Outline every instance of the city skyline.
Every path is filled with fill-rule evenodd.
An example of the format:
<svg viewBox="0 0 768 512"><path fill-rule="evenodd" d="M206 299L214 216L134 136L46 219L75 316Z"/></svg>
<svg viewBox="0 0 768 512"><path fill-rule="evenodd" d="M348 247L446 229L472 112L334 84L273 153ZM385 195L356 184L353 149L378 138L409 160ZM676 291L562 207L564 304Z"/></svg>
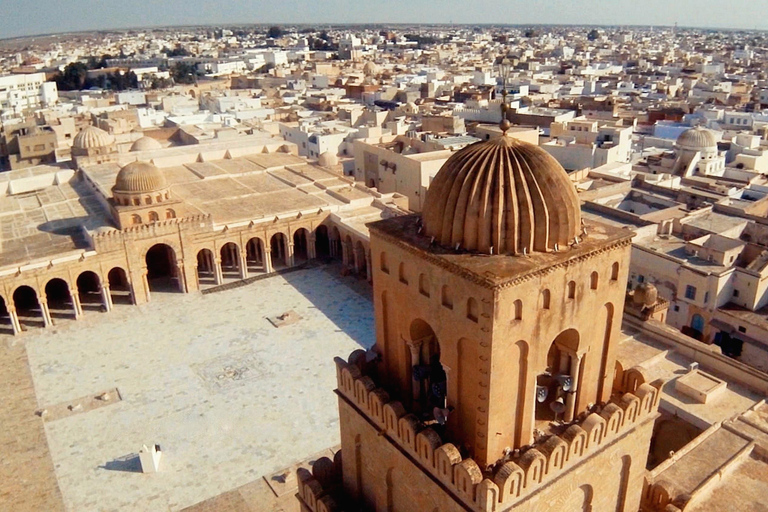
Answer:
<svg viewBox="0 0 768 512"><path fill-rule="evenodd" d="M768 30L768 23L749 26L744 13L753 11L755 3L742 0L731 2L727 11L718 10L714 0L681 0L673 5L657 0L637 4L629 0L620 0L602 5L599 11L592 9L590 0L563 0L500 4L489 10L487 4L472 3L477 9L466 9L466 2L444 1L440 10L434 10L432 3L395 0L387 3L387 11L376 10L371 0L353 3L343 0L328 0L320 4L303 0L288 0L280 5L240 0L229 1L226 9L202 0L171 0L160 5L144 1L121 3L114 0L83 0L76 2L57 2L50 0L41 0L36 3L36 16L30 17L25 9L6 9L0 23L0 39L81 31L195 25L270 24L454 24L639 26L674 26L697 28L757 30ZM20 0L13 1L21 7Z"/></svg>

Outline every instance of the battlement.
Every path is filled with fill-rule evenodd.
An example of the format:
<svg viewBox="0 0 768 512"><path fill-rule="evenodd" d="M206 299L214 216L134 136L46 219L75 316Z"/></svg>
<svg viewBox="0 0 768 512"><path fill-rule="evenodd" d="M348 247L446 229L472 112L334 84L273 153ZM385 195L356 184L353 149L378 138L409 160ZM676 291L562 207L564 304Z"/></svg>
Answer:
<svg viewBox="0 0 768 512"><path fill-rule="evenodd" d="M122 230L107 231L99 233L94 233L91 237L95 240L107 240L121 237L131 234L135 235L145 233L156 233L164 230L175 231L179 225L188 225L205 223L211 225L211 214L201 214L182 218L178 218L156 221L150 224L139 224L134 226L130 226Z"/></svg>
<svg viewBox="0 0 768 512"><path fill-rule="evenodd" d="M635 391L618 396L596 413L592 413L577 424L572 425L560 435L553 435L541 443L500 464L492 471L483 471L472 458L463 458L458 448L451 443L444 443L436 431L422 423L416 415L407 412L402 403L391 400L388 393L362 372L365 359L363 351L354 351L347 361L336 357L338 388L337 392L358 409L373 424L396 445L411 456L418 464L473 509L482 512L500 510L525 497L544 485L550 480L613 442L642 422L655 417L661 394L662 381L638 385ZM312 511L335 510L319 504Z"/></svg>

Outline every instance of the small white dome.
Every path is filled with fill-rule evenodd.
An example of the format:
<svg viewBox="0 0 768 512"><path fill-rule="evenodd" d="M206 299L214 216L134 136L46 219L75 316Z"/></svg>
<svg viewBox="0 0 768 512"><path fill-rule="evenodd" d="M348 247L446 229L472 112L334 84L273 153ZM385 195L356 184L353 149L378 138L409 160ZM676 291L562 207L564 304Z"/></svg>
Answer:
<svg viewBox="0 0 768 512"><path fill-rule="evenodd" d="M136 140L133 144L130 149L131 152L142 151L147 151L151 150L162 149L162 145L155 139L147 136L145 136Z"/></svg>
<svg viewBox="0 0 768 512"><path fill-rule="evenodd" d="M318 159L318 164L323 167L331 168L337 166L339 162L337 155L327 151L321 154Z"/></svg>

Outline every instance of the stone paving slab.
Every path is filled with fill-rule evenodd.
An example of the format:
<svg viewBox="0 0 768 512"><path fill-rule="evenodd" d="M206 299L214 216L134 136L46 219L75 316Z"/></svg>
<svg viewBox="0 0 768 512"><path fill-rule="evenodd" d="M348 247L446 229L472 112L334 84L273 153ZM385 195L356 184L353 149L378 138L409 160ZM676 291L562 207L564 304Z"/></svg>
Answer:
<svg viewBox="0 0 768 512"><path fill-rule="evenodd" d="M119 388L123 400L118 403L44 424L66 510L79 512L123 510L176 511L247 484L339 442L334 356L346 357L353 349L372 346L374 339L373 315L368 284L351 277L339 277L339 267L327 266L281 275L215 294L154 294L149 305L119 307L109 314L93 313L80 321L63 322L52 331L31 330L24 336L39 404L59 403L103 389ZM121 463L150 442L162 445L163 457L159 474L141 474ZM292 309L303 317L299 322L276 330L266 318ZM212 386L208 378L234 371L227 386ZM257 378L233 378L243 368L258 374ZM34 411L38 404L30 404L31 418L40 423Z"/></svg>
<svg viewBox="0 0 768 512"><path fill-rule="evenodd" d="M32 377L27 362L26 352L23 344L8 336L3 336L3 341L0 345L0 396L4 402L0 410L0 511L27 512L56 512L65 510L47 443L42 419L36 414L37 404Z"/></svg>

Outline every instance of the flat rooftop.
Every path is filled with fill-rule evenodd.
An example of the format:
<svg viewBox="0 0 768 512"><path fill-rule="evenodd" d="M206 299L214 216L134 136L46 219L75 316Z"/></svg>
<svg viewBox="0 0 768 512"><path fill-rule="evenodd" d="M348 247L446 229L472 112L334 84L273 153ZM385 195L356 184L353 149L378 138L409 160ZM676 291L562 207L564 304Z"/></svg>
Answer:
<svg viewBox="0 0 768 512"><path fill-rule="evenodd" d="M284 153L256 154L235 158L181 164L160 167L170 185L173 197L183 200L192 213L210 214L215 224L223 224L272 217L289 212L305 211L344 205L357 199L374 198L369 194L356 188L353 183L337 174L308 163L305 159ZM111 190L121 166L115 163L88 166L84 171L92 180L104 196L111 197Z"/></svg>
<svg viewBox="0 0 768 512"><path fill-rule="evenodd" d="M176 511L244 485L339 443L334 356L346 357L351 351L374 344L374 326L369 284L352 277L340 277L340 267L331 265L270 277L239 288L206 295L153 293L151 302L141 306L118 306L110 313L87 313L82 321L60 320L53 329L29 331L24 337L38 407L48 409L44 425L47 442L66 510L84 511L161 510ZM141 474L134 456L143 445L160 444L163 453L158 474ZM267 319L292 310L301 317L297 322L276 329ZM117 388L109 401L91 409L92 396Z"/></svg>
<svg viewBox="0 0 768 512"><path fill-rule="evenodd" d="M698 403L676 389L676 380L688 373L691 360L676 352L671 348L654 340L646 334L625 326L622 332L622 338L618 345L617 358L625 370L637 366L641 367L648 382L652 382L658 379L666 380L662 390L660 409L680 417L700 428L705 429L714 424L731 418L746 411L765 397L735 383L729 381L725 390L705 403ZM708 369L702 369L705 373L712 374Z"/></svg>

